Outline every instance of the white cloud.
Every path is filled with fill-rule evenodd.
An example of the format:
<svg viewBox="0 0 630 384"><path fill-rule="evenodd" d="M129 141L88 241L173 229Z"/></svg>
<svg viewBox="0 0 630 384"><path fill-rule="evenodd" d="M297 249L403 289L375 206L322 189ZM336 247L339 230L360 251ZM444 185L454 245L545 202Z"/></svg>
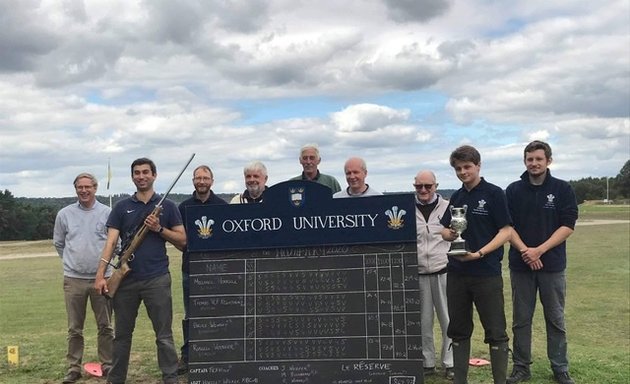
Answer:
<svg viewBox="0 0 630 384"><path fill-rule="evenodd" d="M290 0L220 1L78 0L10 1L0 2L0 52L0 189L8 189L17 196L71 196L70 182L81 170L103 175L108 158L114 168L113 193L130 191L129 166L132 160L143 155L155 159L159 170L158 186L166 186L191 153L198 153L195 162L211 164L215 172L217 192L234 192L243 188L242 167L255 158L267 163L272 184L300 173L297 152L304 143L317 142L322 153L322 171L336 176L343 183L343 161L354 154L367 159L370 183L382 191L409 190L412 178L421 167L436 170L442 189L460 186L448 164L448 156L455 147L466 142L479 148L484 158L482 172L490 181L505 186L522 172L522 147L533 138L549 141L554 149L554 173L566 179L616 174L630 156L630 36L627 29L630 4L625 0L594 3L579 1L454 2L445 0L348 2ZM175 191L190 192L191 186L183 182Z"/></svg>
<svg viewBox="0 0 630 384"><path fill-rule="evenodd" d="M359 131L368 132L377 130L379 127L388 126L406 121L409 117L409 110L399 111L388 107L370 104L361 104L348 107L342 111L332 114L332 120L336 125L340 132L355 132Z"/></svg>

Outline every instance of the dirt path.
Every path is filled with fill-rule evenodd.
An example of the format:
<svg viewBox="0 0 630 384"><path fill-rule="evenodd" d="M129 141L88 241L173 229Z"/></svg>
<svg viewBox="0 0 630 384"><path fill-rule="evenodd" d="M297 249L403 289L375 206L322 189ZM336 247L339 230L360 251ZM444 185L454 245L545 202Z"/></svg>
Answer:
<svg viewBox="0 0 630 384"><path fill-rule="evenodd" d="M31 246L41 244L47 244L52 245L52 240L48 240L26 241L3 241L5 242L0 241L0 247L14 247Z"/></svg>
<svg viewBox="0 0 630 384"><path fill-rule="evenodd" d="M578 226L598 225L613 224L626 224L630 223L630 221L626 220L591 220L579 221L575 224Z"/></svg>
<svg viewBox="0 0 630 384"><path fill-rule="evenodd" d="M0 256L0 261L2 260L21 259L32 258L43 257L47 257L58 256L56 252L46 252L44 253L21 253L23 254L17 253L12 255L4 256Z"/></svg>

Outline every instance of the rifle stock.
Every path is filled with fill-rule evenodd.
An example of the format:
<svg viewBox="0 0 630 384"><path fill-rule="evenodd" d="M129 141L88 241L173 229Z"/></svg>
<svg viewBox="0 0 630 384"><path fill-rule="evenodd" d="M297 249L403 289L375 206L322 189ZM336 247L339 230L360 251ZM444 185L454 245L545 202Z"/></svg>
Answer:
<svg viewBox="0 0 630 384"><path fill-rule="evenodd" d="M127 263L121 263L120 267L114 271L111 275L107 280L107 284L108 290L104 295L111 299L113 298L124 277L132 270Z"/></svg>

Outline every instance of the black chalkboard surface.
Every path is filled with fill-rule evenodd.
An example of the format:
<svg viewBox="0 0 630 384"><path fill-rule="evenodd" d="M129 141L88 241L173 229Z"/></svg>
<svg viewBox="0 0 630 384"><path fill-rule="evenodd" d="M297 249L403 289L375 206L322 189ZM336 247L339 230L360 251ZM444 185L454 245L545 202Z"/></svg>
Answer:
<svg viewBox="0 0 630 384"><path fill-rule="evenodd" d="M279 384L288 383L344 384L365 383L423 383L419 300L415 236L415 209L412 195L393 195L331 200L328 188L312 182L290 181L271 187L262 203L234 206L209 206L189 207L186 213L187 232L191 254L190 275L191 288L189 329L190 341L188 381L192 384L259 383ZM296 190L302 195L301 202L295 203ZM260 225L252 224L255 218Z"/></svg>

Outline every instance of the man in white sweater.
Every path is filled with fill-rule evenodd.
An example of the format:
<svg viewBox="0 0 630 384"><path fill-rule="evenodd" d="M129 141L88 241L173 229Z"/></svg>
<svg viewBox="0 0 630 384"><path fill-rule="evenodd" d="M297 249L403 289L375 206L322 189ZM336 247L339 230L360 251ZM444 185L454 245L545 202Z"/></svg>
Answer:
<svg viewBox="0 0 630 384"><path fill-rule="evenodd" d="M436 371L436 355L433 331L434 317L437 315L442 335L441 340L441 363L444 370L445 377L452 380L454 376L453 367L453 354L450 347L451 339L446 335L449 322L447 299L446 295L448 252L451 243L444 240L441 235L442 226L440 220L450 203L436 192L437 186L436 175L431 171L425 170L417 173L414 182L416 205L417 246L418 268L421 300L422 304L421 312L423 359L425 375L433 375Z"/></svg>
<svg viewBox="0 0 630 384"><path fill-rule="evenodd" d="M61 209L56 216L53 238L54 245L63 262L64 278L63 285L68 324L68 348L67 353L68 371L63 380L63 384L72 384L80 379L84 346L83 330L88 297L95 316L98 332L98 355L105 376L112 363L113 328L111 323L112 311L110 302L93 289L95 275L100 262L100 256L107 237L106 223L111 209L95 199L98 183L95 177L88 173L81 173L73 180L78 201Z"/></svg>

